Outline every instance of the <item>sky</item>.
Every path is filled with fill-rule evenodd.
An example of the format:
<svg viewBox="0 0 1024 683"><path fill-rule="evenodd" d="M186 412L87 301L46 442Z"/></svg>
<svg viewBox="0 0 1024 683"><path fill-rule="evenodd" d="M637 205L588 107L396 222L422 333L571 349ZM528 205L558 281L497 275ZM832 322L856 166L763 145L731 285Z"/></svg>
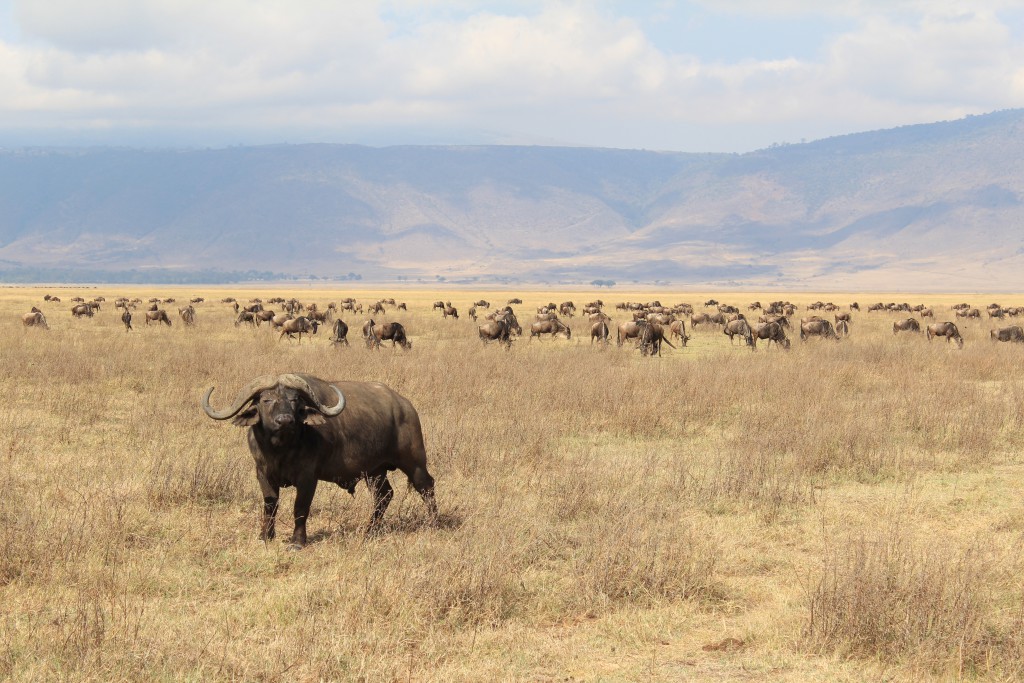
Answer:
<svg viewBox="0 0 1024 683"><path fill-rule="evenodd" d="M953 119L1024 105L1024 0L710 0L622 2L379 0L0 0L0 146L85 145L222 147L236 145L321 142L371 144L542 144L704 152L737 152L867 130Z"/></svg>

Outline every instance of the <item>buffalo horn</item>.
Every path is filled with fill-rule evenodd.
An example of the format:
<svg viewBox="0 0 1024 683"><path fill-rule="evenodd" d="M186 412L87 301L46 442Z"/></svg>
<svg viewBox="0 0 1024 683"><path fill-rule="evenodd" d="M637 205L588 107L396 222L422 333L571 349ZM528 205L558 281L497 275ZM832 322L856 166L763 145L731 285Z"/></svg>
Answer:
<svg viewBox="0 0 1024 683"><path fill-rule="evenodd" d="M210 418L217 420L229 419L235 415L257 394L267 389L273 388L278 382L278 378L272 375L264 375L253 380L238 393L234 402L230 407L220 412L214 411L210 405L209 400L215 388L211 387L206 393L201 402L202 408Z"/></svg>
<svg viewBox="0 0 1024 683"><path fill-rule="evenodd" d="M345 406L346 401L344 396L340 389L333 385L329 385L337 395L338 400L335 406L330 409L322 404L305 379L298 375L292 374L285 374L280 376L279 381L281 385L296 389L303 392L321 414L328 417L332 417L341 413Z"/></svg>

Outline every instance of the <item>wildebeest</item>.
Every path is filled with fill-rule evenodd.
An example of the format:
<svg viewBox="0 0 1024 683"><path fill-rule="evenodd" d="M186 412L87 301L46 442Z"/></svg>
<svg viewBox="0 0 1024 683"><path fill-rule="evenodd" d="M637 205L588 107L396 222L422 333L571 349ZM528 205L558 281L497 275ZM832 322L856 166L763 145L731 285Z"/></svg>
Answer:
<svg viewBox="0 0 1024 683"><path fill-rule="evenodd" d="M468 314L470 318L473 322L477 322L477 312L475 304L468 309Z"/></svg>
<svg viewBox="0 0 1024 683"><path fill-rule="evenodd" d="M931 324L926 327L926 336L929 341L935 336L942 336L946 338L947 344L951 339L956 341L959 348L963 348L963 339L957 327L954 323L948 321L939 323Z"/></svg>
<svg viewBox="0 0 1024 683"><path fill-rule="evenodd" d="M934 311L930 308L924 308L919 313L922 318L929 317L934 317Z"/></svg>
<svg viewBox="0 0 1024 683"><path fill-rule="evenodd" d="M432 310L437 310L439 309L443 311L445 307L446 302L438 300L432 304ZM450 305L450 302L447 303Z"/></svg>
<svg viewBox="0 0 1024 683"><path fill-rule="evenodd" d="M958 317L973 318L980 318L980 313L979 309L975 308L970 308L966 309L961 309L954 314Z"/></svg>
<svg viewBox="0 0 1024 683"><path fill-rule="evenodd" d="M520 327L514 314L508 313L503 316L491 320L478 327L479 338L486 344L491 341L497 341L501 344L505 345L508 350L511 346L513 332L522 335L522 328Z"/></svg>
<svg viewBox="0 0 1024 683"><path fill-rule="evenodd" d="M511 305L513 304L520 305L523 303L522 299L517 297L518 298L512 298L508 300L507 301L507 305Z"/></svg>
<svg viewBox="0 0 1024 683"><path fill-rule="evenodd" d="M337 345L343 343L349 347L349 343L347 339L348 325L339 317L334 323L331 337L329 338L333 345Z"/></svg>
<svg viewBox="0 0 1024 683"><path fill-rule="evenodd" d="M638 324L638 345L643 356L661 355L661 344L664 342L674 349L677 348L664 336L664 327L656 323L643 321Z"/></svg>
<svg viewBox="0 0 1024 683"><path fill-rule="evenodd" d="M41 311L40 311L34 307L32 311L23 315L22 318L23 325L26 327L41 327L45 329L49 329L45 316Z"/></svg>
<svg viewBox="0 0 1024 683"><path fill-rule="evenodd" d="M837 335L841 337L849 336L849 321L841 319L835 323L835 330Z"/></svg>
<svg viewBox="0 0 1024 683"><path fill-rule="evenodd" d="M72 307L71 312L74 317L80 317L84 316L89 317L93 317L94 313L94 307L87 303L81 303Z"/></svg>
<svg viewBox="0 0 1024 683"><path fill-rule="evenodd" d="M410 401L383 384L346 381L329 382L304 373L260 376L242 388L228 408L216 412L208 402L215 388L211 387L200 402L205 414L216 420L232 419L234 426L249 427L248 440L264 502L260 538L267 542L275 537L275 520L281 487L296 486L292 547L301 548L307 544L307 523L310 507L319 481L333 482L353 494L358 481L365 480L375 502L369 529L375 529L394 495L387 473L399 468L426 503L431 522L437 517L433 477L429 474L420 420Z"/></svg>
<svg viewBox="0 0 1024 683"><path fill-rule="evenodd" d="M379 301L369 305L368 310L369 314L385 314L386 310L383 302Z"/></svg>
<svg viewBox="0 0 1024 683"><path fill-rule="evenodd" d="M256 314L252 312L241 310L243 311L239 311L238 315L234 323L236 327L241 325L244 322L251 323L255 328L259 323Z"/></svg>
<svg viewBox="0 0 1024 683"><path fill-rule="evenodd" d="M457 320L459 317L457 309L449 303L447 303L442 310L443 316L446 320L448 317L452 317Z"/></svg>
<svg viewBox="0 0 1024 683"><path fill-rule="evenodd" d="M294 335L298 335L297 341L301 344L301 337L303 333L311 335L316 334L319 323L304 316L298 317L285 321L281 327L282 332L279 337L279 341L286 336L290 339L294 339Z"/></svg>
<svg viewBox="0 0 1024 683"><path fill-rule="evenodd" d="M556 318L549 320L545 320L536 322L531 325L530 340L535 337L539 339L542 334L549 334L553 337L560 333L564 333L567 339L571 339L571 329L561 321Z"/></svg>
<svg viewBox="0 0 1024 683"><path fill-rule="evenodd" d="M379 349L382 341L391 340L393 347L397 345L406 350L412 349L412 342L408 340L404 326L398 322L389 322L377 324L371 319L364 324L363 333L365 339L368 347Z"/></svg>
<svg viewBox="0 0 1024 683"><path fill-rule="evenodd" d="M769 349L772 341L787 351L790 347L790 341L786 336L781 323L772 321L759 324L756 328L752 330L751 340L752 346L756 346L757 339L762 339L767 340L767 347Z"/></svg>
<svg viewBox="0 0 1024 683"><path fill-rule="evenodd" d="M1021 343L1024 342L1024 329L1020 326L1016 325L990 331L990 337L992 341L1011 342Z"/></svg>
<svg viewBox="0 0 1024 683"><path fill-rule="evenodd" d="M195 323L195 310L191 304L178 310L179 314L186 326L193 326Z"/></svg>
<svg viewBox="0 0 1024 683"><path fill-rule="evenodd" d="M729 337L732 345L735 336L739 335L752 350L755 348L752 338L752 333L749 325L745 319L740 318L729 322L723 327L723 333Z"/></svg>
<svg viewBox="0 0 1024 683"><path fill-rule="evenodd" d="M920 323L914 318L907 318L907 319L896 321L893 324L892 330L894 335L900 332L906 331L919 332L921 331Z"/></svg>
<svg viewBox="0 0 1024 683"><path fill-rule="evenodd" d="M605 343L609 343L609 326L605 320L601 320L594 323L591 327L591 344L596 340Z"/></svg>
<svg viewBox="0 0 1024 683"><path fill-rule="evenodd" d="M133 329L131 324L132 318L132 314L130 310L126 307L125 307L121 316L121 320L127 332Z"/></svg>
<svg viewBox="0 0 1024 683"><path fill-rule="evenodd" d="M808 337L815 336L839 340L839 338L832 324L828 320L818 319L809 319L805 322L801 322L800 329L800 339L805 342Z"/></svg>
<svg viewBox="0 0 1024 683"><path fill-rule="evenodd" d="M482 299L473 303L474 306L481 308L488 309L490 308L490 303L487 301Z"/></svg>
<svg viewBox="0 0 1024 683"><path fill-rule="evenodd" d="M160 309L155 311L146 311L146 317L145 321L147 326L152 322L161 322L170 327L171 325L171 321L165 310Z"/></svg>

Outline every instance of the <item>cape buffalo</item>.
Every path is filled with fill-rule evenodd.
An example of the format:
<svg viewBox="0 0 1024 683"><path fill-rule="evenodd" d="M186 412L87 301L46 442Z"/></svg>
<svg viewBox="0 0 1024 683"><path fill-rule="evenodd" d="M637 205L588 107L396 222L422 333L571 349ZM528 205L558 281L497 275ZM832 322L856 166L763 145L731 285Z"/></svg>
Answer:
<svg viewBox="0 0 1024 683"><path fill-rule="evenodd" d="M248 441L264 503L260 537L265 542L275 537L275 520L281 487L295 486L297 490L294 506L295 523L290 546L299 549L307 544L306 526L310 508L319 481L332 482L353 494L358 481L365 480L375 502L369 529L376 527L394 495L386 473L399 468L426 503L431 522L437 517L433 478L428 471L420 419L411 402L383 384L346 381L329 382L304 373L260 376L243 388L226 410L214 411L209 401L215 387L208 389L200 404L206 415L216 420L232 419L234 426L249 427Z"/></svg>

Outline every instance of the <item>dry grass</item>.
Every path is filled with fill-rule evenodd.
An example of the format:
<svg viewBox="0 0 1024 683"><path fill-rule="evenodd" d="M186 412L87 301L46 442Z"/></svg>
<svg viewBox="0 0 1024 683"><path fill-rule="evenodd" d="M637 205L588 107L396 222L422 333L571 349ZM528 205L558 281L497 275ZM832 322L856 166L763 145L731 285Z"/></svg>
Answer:
<svg viewBox="0 0 1024 683"><path fill-rule="evenodd" d="M0 380L6 399L0 414L0 601L0 676L20 680L582 680L831 680L1019 677L1023 638L1019 548L1024 532L1021 459L1024 349L989 343L987 322L964 322L965 349L891 334L891 314L855 314L852 338L839 344L795 341L793 352L747 352L716 331L697 331L689 348L647 360L631 349L594 347L577 317L572 340L518 341L511 351L480 345L470 320L442 321L429 302L448 297L464 312L478 292L394 292L412 311L396 315L412 333L413 351L331 348L322 332L312 343L279 342L268 330L236 329L226 305L199 304L197 328L145 328L126 334L112 308L89 320L72 320L66 304L43 305L53 330L23 330L19 317L46 289L9 289L0 294ZM441 524L428 528L420 499L400 485L383 534L367 539L368 495L321 485L310 522L311 545L299 554L256 541L260 500L242 430L208 420L197 407L206 386L228 395L257 374L305 371L330 379L382 380L412 400L421 414L442 513ZM591 295L526 293L524 312L543 302ZM662 301L702 303L707 293L657 294ZM280 293L326 303L341 293L306 291ZM191 294L109 287L102 294ZM715 297L739 304L775 296L733 294ZM604 300L648 299L654 294L602 293ZM921 297L939 309L965 297ZM378 292L355 292L362 301L376 300ZM831 295L838 302L868 297Z"/></svg>

